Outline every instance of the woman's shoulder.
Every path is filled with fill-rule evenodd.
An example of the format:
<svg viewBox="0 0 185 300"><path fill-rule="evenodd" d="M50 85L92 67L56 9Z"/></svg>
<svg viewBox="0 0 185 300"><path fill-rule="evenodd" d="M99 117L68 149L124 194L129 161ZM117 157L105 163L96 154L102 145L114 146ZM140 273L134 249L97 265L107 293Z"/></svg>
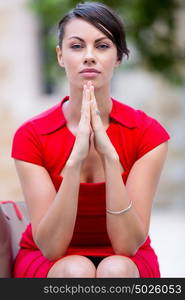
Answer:
<svg viewBox="0 0 185 300"><path fill-rule="evenodd" d="M51 132L56 130L57 129L65 123L65 119L63 114L62 112L61 105L67 96L63 99L63 100L47 109L36 115L30 118L24 122L17 128L16 132L19 131L32 131L42 135L43 134L51 133Z"/></svg>
<svg viewBox="0 0 185 300"><path fill-rule="evenodd" d="M157 122L159 123L159 121L155 118L143 110L124 103L119 100L112 98L113 102L113 108L111 113L113 117L115 117L120 122L124 125L128 125L126 126L131 127L141 128L149 126Z"/></svg>
<svg viewBox="0 0 185 300"><path fill-rule="evenodd" d="M61 102L60 102L50 108L35 116L29 119L20 125L15 132L12 141L12 150L11 155L13 158L33 163L39 165L44 166L43 153L43 140L45 141L51 135L47 134L54 131L62 125L64 121L63 118L61 106ZM42 135L47 135L46 137Z"/></svg>
<svg viewBox="0 0 185 300"><path fill-rule="evenodd" d="M129 141L131 146L131 152L135 150L134 154L137 159L141 158L145 154L159 145L169 140L170 136L164 125L155 118L146 113L144 110L134 108L134 107L124 104L119 101L115 103L117 114L119 118L119 122L125 126L129 125L131 130L127 130L127 134L123 135L125 140L127 137L127 142L128 146L127 149L129 149Z"/></svg>

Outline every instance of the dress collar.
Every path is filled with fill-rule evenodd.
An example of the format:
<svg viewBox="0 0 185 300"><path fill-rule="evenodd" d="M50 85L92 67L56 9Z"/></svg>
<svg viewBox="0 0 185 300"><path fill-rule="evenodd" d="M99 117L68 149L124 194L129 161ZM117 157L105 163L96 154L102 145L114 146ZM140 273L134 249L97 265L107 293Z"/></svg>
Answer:
<svg viewBox="0 0 185 300"><path fill-rule="evenodd" d="M65 125L67 121L66 121L62 108L63 103L68 100L69 100L69 96L65 96L62 100L62 101L55 105L51 108L31 119L38 131L40 135L41 134L48 134L53 132L59 129ZM110 113L110 118L124 126L128 127L129 128L133 128L138 127L137 116L137 110L112 98L111 97L112 103L112 109Z"/></svg>

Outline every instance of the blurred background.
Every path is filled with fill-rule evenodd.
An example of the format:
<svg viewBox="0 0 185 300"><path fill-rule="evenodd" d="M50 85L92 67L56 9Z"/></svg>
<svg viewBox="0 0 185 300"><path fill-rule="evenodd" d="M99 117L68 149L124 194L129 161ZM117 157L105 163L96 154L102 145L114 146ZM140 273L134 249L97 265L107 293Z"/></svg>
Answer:
<svg viewBox="0 0 185 300"><path fill-rule="evenodd" d="M185 277L185 238L184 234L185 228L185 79L185 0L157 0L153 1L143 0L131 0L109 1L101 1L113 8L122 18L126 28L128 48L131 50L129 59L124 59L120 68L116 70L112 83L112 96L120 101L136 108L141 109L159 121L167 130L171 137L169 144L169 151L153 206L150 230L150 236L161 266L161 277ZM54 0L0 0L0 119L1 123L0 144L0 200L9 200L22 201L23 197L11 154L11 146L13 135L18 126L28 119L59 102L63 96L68 94L68 88L64 72L57 64L55 49L57 42L57 23L67 11L76 5L80 1Z"/></svg>

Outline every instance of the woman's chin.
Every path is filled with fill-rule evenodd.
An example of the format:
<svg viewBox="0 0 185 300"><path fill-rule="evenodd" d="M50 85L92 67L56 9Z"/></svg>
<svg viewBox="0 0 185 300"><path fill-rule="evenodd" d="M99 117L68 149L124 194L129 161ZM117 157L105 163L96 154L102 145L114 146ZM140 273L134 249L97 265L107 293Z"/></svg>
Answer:
<svg viewBox="0 0 185 300"><path fill-rule="evenodd" d="M97 83L95 80L90 79L87 79L83 80L83 82L82 87L85 83L86 85L90 80L91 82L95 87Z"/></svg>
<svg viewBox="0 0 185 300"><path fill-rule="evenodd" d="M84 80L80 82L71 82L71 86L75 86L73 87L80 89L80 90L82 89L83 91L84 84L87 84L89 80L90 82L91 80L92 85L93 85L95 90L99 89L104 86L103 85L101 82L96 82L98 81L90 79L88 80Z"/></svg>
<svg viewBox="0 0 185 300"><path fill-rule="evenodd" d="M95 80L94 80L90 79L92 80L84 80L81 86L83 89L84 84L87 84L89 82L87 81L91 81L92 85L93 85L95 90L98 89L102 88L103 86L102 82Z"/></svg>

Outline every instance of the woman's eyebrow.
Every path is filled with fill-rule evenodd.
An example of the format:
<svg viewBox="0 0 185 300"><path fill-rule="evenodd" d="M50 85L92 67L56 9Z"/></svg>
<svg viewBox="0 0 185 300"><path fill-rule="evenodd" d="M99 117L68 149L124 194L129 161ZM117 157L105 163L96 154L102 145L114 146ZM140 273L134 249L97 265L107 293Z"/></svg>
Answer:
<svg viewBox="0 0 185 300"><path fill-rule="evenodd" d="M70 39L74 38L79 40L83 42L85 41L81 38L77 36L73 36L68 39ZM99 38L94 41L96 42L100 41L104 39L108 39L109 38L105 36L100 38Z"/></svg>

